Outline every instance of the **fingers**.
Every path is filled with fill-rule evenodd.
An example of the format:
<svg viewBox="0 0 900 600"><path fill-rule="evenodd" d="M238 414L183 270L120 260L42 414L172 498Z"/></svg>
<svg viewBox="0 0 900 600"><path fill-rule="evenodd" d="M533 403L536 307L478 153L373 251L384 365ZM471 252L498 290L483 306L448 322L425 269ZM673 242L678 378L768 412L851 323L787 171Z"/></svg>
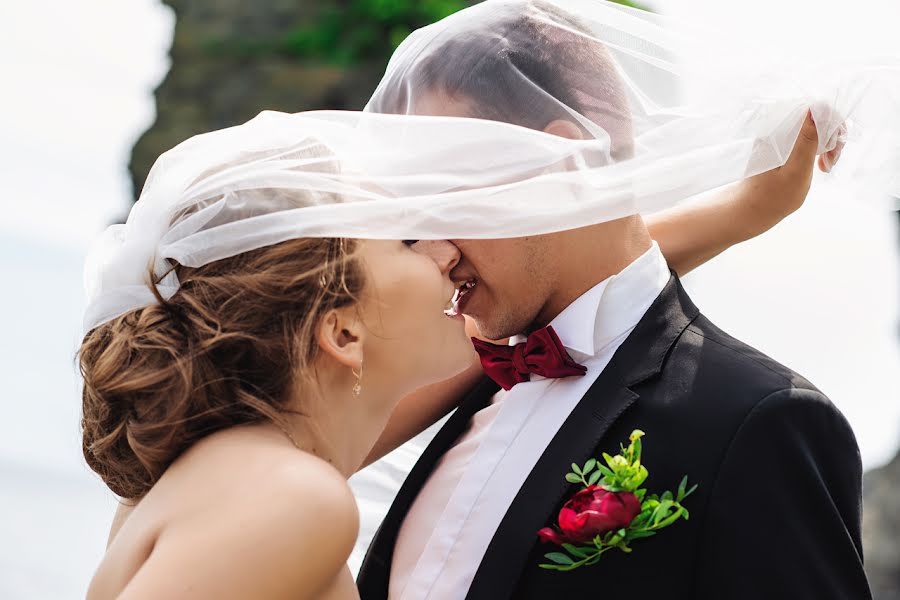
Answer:
<svg viewBox="0 0 900 600"><path fill-rule="evenodd" d="M818 148L818 135L816 126L812 116L811 111L807 111L806 119L805 119L790 155L787 160L784 166L787 170L793 172L797 170L801 173L811 173L817 152Z"/></svg>
<svg viewBox="0 0 900 600"><path fill-rule="evenodd" d="M808 109L799 137L802 138L805 144L814 144L817 148L818 142L818 133L816 125L812 115L811 109Z"/></svg>
<svg viewBox="0 0 900 600"><path fill-rule="evenodd" d="M791 155L792 160L796 156L805 160L812 160L816 155L818 147L818 132L810 110L809 109L799 134Z"/></svg>
<svg viewBox="0 0 900 600"><path fill-rule="evenodd" d="M846 123L842 123L837 132L836 135L834 148L818 156L816 163L819 169L823 172L827 173L831 171L837 163L845 146L848 129ZM807 143L814 140L818 143L818 135L816 131L814 138L808 128L811 125L815 130L815 122L812 116L811 108L807 113L807 117L801 130L801 136L803 136ZM818 152L817 148L814 152Z"/></svg>
<svg viewBox="0 0 900 600"><path fill-rule="evenodd" d="M818 166L821 171L826 173L830 172L839 160L845 143L841 142L836 147L836 148L819 156L818 162Z"/></svg>
<svg viewBox="0 0 900 600"><path fill-rule="evenodd" d="M826 173L830 172L837 163L846 144L847 127L846 124L842 124L837 135L837 140L833 149L819 156L817 163L820 170Z"/></svg>

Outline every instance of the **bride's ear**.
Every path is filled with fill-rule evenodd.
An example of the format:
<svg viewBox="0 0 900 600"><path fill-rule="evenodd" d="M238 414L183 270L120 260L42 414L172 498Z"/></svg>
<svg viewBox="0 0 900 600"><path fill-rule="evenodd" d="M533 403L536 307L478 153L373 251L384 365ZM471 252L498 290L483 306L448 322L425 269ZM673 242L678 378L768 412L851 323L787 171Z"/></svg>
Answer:
<svg viewBox="0 0 900 600"><path fill-rule="evenodd" d="M337 309L333 309L324 314L320 320L316 330L316 340L321 351L325 353L341 364L354 369L358 369L363 359L363 346L366 330L354 305Z"/></svg>
<svg viewBox="0 0 900 600"><path fill-rule="evenodd" d="M570 139L577 140L583 139L583 135L581 129L573 122L563 119L558 119L551 122L545 127L543 131L550 134Z"/></svg>

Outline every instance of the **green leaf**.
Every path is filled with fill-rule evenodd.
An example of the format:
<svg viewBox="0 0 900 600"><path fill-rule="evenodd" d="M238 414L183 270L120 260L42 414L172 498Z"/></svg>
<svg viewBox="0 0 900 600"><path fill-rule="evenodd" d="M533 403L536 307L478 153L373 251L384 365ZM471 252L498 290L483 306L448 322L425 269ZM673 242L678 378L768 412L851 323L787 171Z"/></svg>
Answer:
<svg viewBox="0 0 900 600"><path fill-rule="evenodd" d="M578 547L567 543L561 545L570 553L577 557L582 558L586 558L596 553L596 548L590 547Z"/></svg>
<svg viewBox="0 0 900 600"><path fill-rule="evenodd" d="M630 529L639 529L643 527L647 522L649 518L653 511L643 511L636 516L629 526Z"/></svg>
<svg viewBox="0 0 900 600"><path fill-rule="evenodd" d="M649 471L642 465L640 465L638 469L638 474L639 480L641 484L647 479L649 475Z"/></svg>
<svg viewBox="0 0 900 600"><path fill-rule="evenodd" d="M688 480L687 474L682 479L678 487L678 490L676 498L679 503L684 499Z"/></svg>
<svg viewBox="0 0 900 600"><path fill-rule="evenodd" d="M598 464L598 471L602 473L605 477L609 477L611 479L615 478L615 475L612 470L605 466L601 465Z"/></svg>
<svg viewBox="0 0 900 600"><path fill-rule="evenodd" d="M593 472L588 480L588 484L591 485L595 485L600 478L604 474L600 471L598 470Z"/></svg>
<svg viewBox="0 0 900 600"><path fill-rule="evenodd" d="M633 475L623 482L623 487L630 491L636 491L644 482L648 475L647 471L644 467L640 467Z"/></svg>
<svg viewBox="0 0 900 600"><path fill-rule="evenodd" d="M643 502L645 496L647 491L646 489L639 489L634 492L639 502Z"/></svg>
<svg viewBox="0 0 900 600"><path fill-rule="evenodd" d="M620 454L612 457L611 458L612 464L611 462L610 466L615 473L626 470L630 467L628 460Z"/></svg>
<svg viewBox="0 0 900 600"><path fill-rule="evenodd" d="M658 505L659 507L659 501L654 494L642 502L642 510L655 510Z"/></svg>
<svg viewBox="0 0 900 600"><path fill-rule="evenodd" d="M641 457L642 449L642 441L638 438L633 441L633 458L635 462L639 462Z"/></svg>
<svg viewBox="0 0 900 600"><path fill-rule="evenodd" d="M683 498L681 499L683 499L689 496L695 492L698 487L697 483L691 487L691 488L687 490Z"/></svg>
<svg viewBox="0 0 900 600"><path fill-rule="evenodd" d="M581 483L583 479L579 476L573 473L568 473L565 477L566 481L567 481L571 483Z"/></svg>
<svg viewBox="0 0 900 600"><path fill-rule="evenodd" d="M674 497L671 491L665 491L660 498L662 502L669 501L674 501Z"/></svg>
<svg viewBox="0 0 900 600"><path fill-rule="evenodd" d="M583 475L581 468L575 463L572 463L571 467L574 473L575 473L579 475Z"/></svg>
<svg viewBox="0 0 900 600"><path fill-rule="evenodd" d="M629 531L629 539L640 539L654 536L657 533L654 531Z"/></svg>
<svg viewBox="0 0 900 600"><path fill-rule="evenodd" d="M654 510L653 519L653 526L655 527L668 515L668 511L672 506L674 504L672 500L663 500L658 507Z"/></svg>
<svg viewBox="0 0 900 600"><path fill-rule="evenodd" d="M557 564L564 565L570 565L575 562L567 555L559 552L554 552L543 555L545 558Z"/></svg>
<svg viewBox="0 0 900 600"><path fill-rule="evenodd" d="M612 470L614 462L614 461L612 456L607 453L604 452L602 455L604 459L607 464Z"/></svg>
<svg viewBox="0 0 900 600"><path fill-rule="evenodd" d="M661 521L657 526L657 528L663 528L668 526L672 524L676 521L681 517L683 512L683 508L678 507L671 515Z"/></svg>
<svg viewBox="0 0 900 600"><path fill-rule="evenodd" d="M596 467L597 463L596 459L592 458L586 462L582 474L586 475L592 471Z"/></svg>

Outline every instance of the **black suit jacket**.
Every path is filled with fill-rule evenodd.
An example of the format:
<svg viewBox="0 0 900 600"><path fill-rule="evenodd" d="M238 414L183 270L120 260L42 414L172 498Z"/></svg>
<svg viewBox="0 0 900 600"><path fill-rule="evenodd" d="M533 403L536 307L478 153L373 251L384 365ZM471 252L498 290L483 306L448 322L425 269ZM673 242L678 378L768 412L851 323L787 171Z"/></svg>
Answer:
<svg viewBox="0 0 900 600"><path fill-rule="evenodd" d="M466 598L470 600L600 598L722 600L727 599L866 600L872 598L863 569L861 538L861 462L855 438L846 420L823 394L802 377L716 328L692 303L674 276L551 441L508 509L485 554ZM581 463L606 451L614 454L635 428L645 430L643 461L651 473L645 485L652 491L674 490L685 473L700 488L684 502L692 517L634 544L631 555L611 550L598 564L566 573L538 569L545 553L557 549L539 542L536 531L555 522L559 509L579 487L563 480L572 462ZM437 462L465 430L472 415L488 403L497 386L486 380L468 396L434 439L410 473L376 535L361 568L357 583L363 600L386 599L391 560L400 524Z"/></svg>

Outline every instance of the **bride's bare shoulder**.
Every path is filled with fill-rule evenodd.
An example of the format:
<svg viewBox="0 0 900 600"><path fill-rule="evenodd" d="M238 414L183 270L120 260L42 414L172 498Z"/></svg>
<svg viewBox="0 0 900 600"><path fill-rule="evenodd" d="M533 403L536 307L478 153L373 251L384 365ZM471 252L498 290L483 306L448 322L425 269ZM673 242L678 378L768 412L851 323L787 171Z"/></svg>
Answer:
<svg viewBox="0 0 900 600"><path fill-rule="evenodd" d="M210 439L208 444L198 447L196 456L186 456L186 467L190 469L189 478L203 498L205 505L219 507L213 510L232 511L266 509L283 519L302 520L324 513L330 516L340 516L342 524L351 526L353 537L358 523L358 512L352 492L344 476L330 464L310 454L298 450L278 437L257 436L238 431Z"/></svg>
<svg viewBox="0 0 900 600"><path fill-rule="evenodd" d="M358 506L346 479L334 467L318 458L289 447L272 451L266 460L266 451L260 452L259 463L249 467L243 472L233 474L234 485L243 490L235 493L230 502L214 501L219 520L226 519L246 523L257 523L260 535L263 531L274 547L290 547L297 553L291 567L296 568L296 559L309 560L314 553L335 567L344 565L358 536L359 522ZM319 563L318 568L327 568L327 564Z"/></svg>
<svg viewBox="0 0 900 600"><path fill-rule="evenodd" d="M136 597L178 597L178 589L192 589L198 597L235 598L258 597L322 597L343 572L357 536L359 523L358 510L352 493L342 474L325 462L285 444L242 434L216 436L192 449L167 472L155 500L167 504L168 519L159 534L152 552L128 586L142 590Z"/></svg>

